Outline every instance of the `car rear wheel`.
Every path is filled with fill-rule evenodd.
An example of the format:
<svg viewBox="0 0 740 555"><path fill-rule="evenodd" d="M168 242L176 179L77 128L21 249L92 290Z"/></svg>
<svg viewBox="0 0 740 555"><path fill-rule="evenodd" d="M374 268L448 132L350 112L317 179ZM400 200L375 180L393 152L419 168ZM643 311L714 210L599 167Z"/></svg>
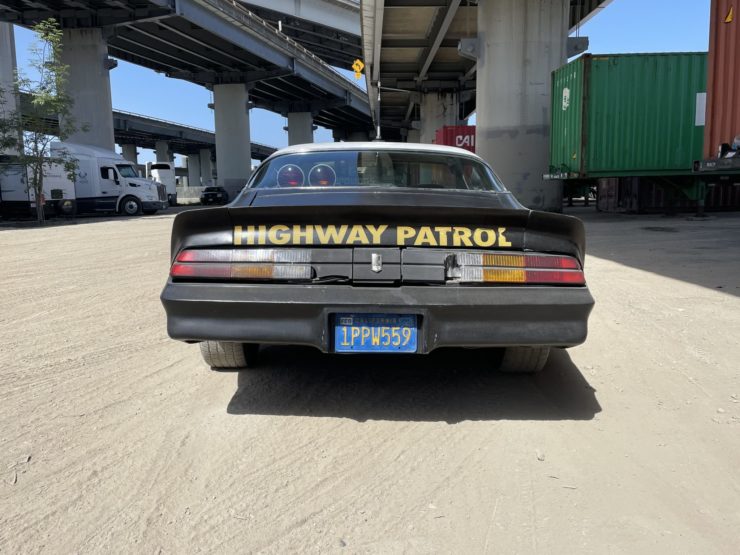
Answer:
<svg viewBox="0 0 740 555"><path fill-rule="evenodd" d="M259 347L257 344L249 344L215 341L204 341L200 343L201 354L204 360L213 370L218 371L232 372L254 367Z"/></svg>
<svg viewBox="0 0 740 555"><path fill-rule="evenodd" d="M548 359L550 352L550 347L510 347L505 349L499 370L508 373L535 373L541 371Z"/></svg>

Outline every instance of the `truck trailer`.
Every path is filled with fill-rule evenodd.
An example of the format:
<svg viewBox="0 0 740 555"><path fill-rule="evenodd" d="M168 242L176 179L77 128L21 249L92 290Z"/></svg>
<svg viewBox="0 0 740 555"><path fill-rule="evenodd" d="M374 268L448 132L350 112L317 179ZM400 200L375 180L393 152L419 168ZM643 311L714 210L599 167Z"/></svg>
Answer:
<svg viewBox="0 0 740 555"><path fill-rule="evenodd" d="M139 177L134 166L120 155L112 151L91 146L56 142L51 145L52 157L72 157L78 162L74 181L70 180L62 165L53 164L45 168L43 201L47 215L67 215L101 213L119 213L127 215L153 214L168 207L166 190L164 185ZM0 169L0 212L4 217L29 216L35 213L36 200L34 191L29 188L30 181L27 168L13 161L11 157L6 157Z"/></svg>

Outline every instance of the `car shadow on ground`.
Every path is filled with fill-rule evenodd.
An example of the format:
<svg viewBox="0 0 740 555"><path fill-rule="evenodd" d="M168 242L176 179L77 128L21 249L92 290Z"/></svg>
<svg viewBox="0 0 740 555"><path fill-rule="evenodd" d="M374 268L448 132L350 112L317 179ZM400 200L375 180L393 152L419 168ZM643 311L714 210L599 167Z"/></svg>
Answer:
<svg viewBox="0 0 740 555"><path fill-rule="evenodd" d="M602 410L594 392L565 350L554 350L543 372L535 375L507 375L496 371L500 354L493 350L445 349L427 356L375 355L327 355L310 348L292 347L271 347L261 350L258 368L238 374L238 387L226 410L230 414L286 415L349 418L357 421L378 420L405 421L442 421L456 423L467 420L589 420Z"/></svg>

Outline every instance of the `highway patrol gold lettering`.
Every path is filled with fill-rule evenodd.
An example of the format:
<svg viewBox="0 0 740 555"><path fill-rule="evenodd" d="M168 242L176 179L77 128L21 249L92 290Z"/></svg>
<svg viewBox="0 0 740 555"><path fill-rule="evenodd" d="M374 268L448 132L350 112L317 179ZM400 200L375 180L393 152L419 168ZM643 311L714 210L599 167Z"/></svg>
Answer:
<svg viewBox="0 0 740 555"><path fill-rule="evenodd" d="M351 224L332 225L300 224L286 225L281 223L270 225L257 225L235 226L233 230L233 244L237 246L288 245L374 245L432 247L483 248L506 248L513 246L507 235L510 231L505 227L429 226L402 226Z"/></svg>
<svg viewBox="0 0 740 555"><path fill-rule="evenodd" d="M325 226L316 225L316 230L319 240L319 244L323 245L330 244L343 244L343 239L347 232L348 225L343 225L338 229L333 225Z"/></svg>
<svg viewBox="0 0 740 555"><path fill-rule="evenodd" d="M389 225L384 225L378 226L368 225L367 228L372 237L372 244L377 245L382 243L382 235L387 229Z"/></svg>
<svg viewBox="0 0 740 555"><path fill-rule="evenodd" d="M414 243L415 246L437 246L437 242L434 236L432 229L428 227L423 227L419 229L418 234Z"/></svg>
<svg viewBox="0 0 740 555"><path fill-rule="evenodd" d="M513 245L506 238L504 234L506 232L506 228L504 227L499 227L498 230L498 246L503 247L510 247Z"/></svg>
<svg viewBox="0 0 740 555"><path fill-rule="evenodd" d="M351 229L346 242L348 245L357 244L361 244L366 245L370 244L369 240L363 226L359 225L354 225Z"/></svg>
<svg viewBox="0 0 740 555"><path fill-rule="evenodd" d="M285 245L291 241L290 233L285 233L290 231L287 225L275 225L270 228L268 235L268 238L271 244L280 245Z"/></svg>
<svg viewBox="0 0 740 555"><path fill-rule="evenodd" d="M407 240L411 238L416 234L416 230L414 228L406 226L399 226L397 229L397 238L396 245L405 245Z"/></svg>
<svg viewBox="0 0 740 555"><path fill-rule="evenodd" d="M313 230L314 226L309 224L305 226L297 225L293 225L293 233L292 240L293 244L313 244Z"/></svg>

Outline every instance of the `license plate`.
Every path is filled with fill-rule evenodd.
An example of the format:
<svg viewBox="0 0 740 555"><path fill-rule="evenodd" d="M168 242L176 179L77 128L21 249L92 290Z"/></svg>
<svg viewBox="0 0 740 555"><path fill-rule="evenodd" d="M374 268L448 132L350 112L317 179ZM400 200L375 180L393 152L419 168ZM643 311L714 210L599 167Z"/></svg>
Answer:
<svg viewBox="0 0 740 555"><path fill-rule="evenodd" d="M334 322L335 352L356 352L364 353L379 352L402 353L413 353L417 351L417 317L413 315L383 314L336 314Z"/></svg>

